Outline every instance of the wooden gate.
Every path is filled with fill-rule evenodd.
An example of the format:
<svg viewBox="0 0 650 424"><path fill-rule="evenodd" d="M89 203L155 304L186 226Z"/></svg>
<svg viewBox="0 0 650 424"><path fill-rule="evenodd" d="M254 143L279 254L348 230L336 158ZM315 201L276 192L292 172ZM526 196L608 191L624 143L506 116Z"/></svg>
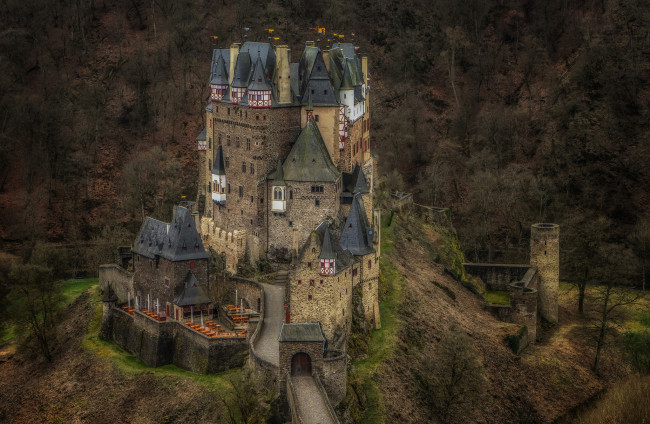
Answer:
<svg viewBox="0 0 650 424"><path fill-rule="evenodd" d="M292 358L291 363L291 375L294 376L309 376L312 374L311 359L309 355L305 353L300 352L295 354Z"/></svg>

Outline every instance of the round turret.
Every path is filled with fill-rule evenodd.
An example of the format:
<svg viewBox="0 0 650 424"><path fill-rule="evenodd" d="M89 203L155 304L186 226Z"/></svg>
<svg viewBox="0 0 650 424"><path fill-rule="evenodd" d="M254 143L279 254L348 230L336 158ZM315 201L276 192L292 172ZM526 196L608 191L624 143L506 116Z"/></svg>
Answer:
<svg viewBox="0 0 650 424"><path fill-rule="evenodd" d="M551 223L538 223L531 226L531 245L530 265L536 268L539 275L538 300L539 298L539 311L546 320L552 323L558 323L558 297L559 275L559 235L560 229L559 225Z"/></svg>

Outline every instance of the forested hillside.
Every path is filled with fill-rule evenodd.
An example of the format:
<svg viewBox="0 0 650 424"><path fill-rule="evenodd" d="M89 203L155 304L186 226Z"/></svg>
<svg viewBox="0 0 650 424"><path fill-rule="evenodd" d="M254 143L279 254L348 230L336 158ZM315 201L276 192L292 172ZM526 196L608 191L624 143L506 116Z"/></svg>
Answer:
<svg viewBox="0 0 650 424"><path fill-rule="evenodd" d="M196 153L194 139L201 129L211 47L248 39L266 41L269 28L298 55L304 41L320 37L310 28L319 26L344 35L370 57L372 97L372 144L384 174L383 189L414 192L419 203L450 207L469 260L525 261L530 222L553 221L562 225L563 278L596 280L617 274L621 282L641 285L650 256L648 94L650 6L647 1L432 1L231 1L119 1L2 0L0 10L0 248L27 252L40 240L77 248L70 267L93 269L98 262L108 260L114 244L130 241L144 214L169 219L172 202L196 196ZM329 41L321 36L320 46L325 49Z"/></svg>

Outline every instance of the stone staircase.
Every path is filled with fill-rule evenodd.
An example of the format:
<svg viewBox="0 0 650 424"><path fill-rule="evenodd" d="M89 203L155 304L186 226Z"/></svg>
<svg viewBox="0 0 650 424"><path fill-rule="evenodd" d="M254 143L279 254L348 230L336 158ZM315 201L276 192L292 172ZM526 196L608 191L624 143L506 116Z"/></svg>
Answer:
<svg viewBox="0 0 650 424"><path fill-rule="evenodd" d="M287 282L289 277L289 271L287 270L279 270L276 274L272 284L277 285L286 285Z"/></svg>

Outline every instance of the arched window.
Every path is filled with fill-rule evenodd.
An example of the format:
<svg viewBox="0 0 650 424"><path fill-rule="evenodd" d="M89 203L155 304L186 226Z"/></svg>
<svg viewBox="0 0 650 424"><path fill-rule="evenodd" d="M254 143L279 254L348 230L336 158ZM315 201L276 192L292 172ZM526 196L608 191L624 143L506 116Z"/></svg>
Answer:
<svg viewBox="0 0 650 424"><path fill-rule="evenodd" d="M276 200L284 200L284 189L281 187L274 187L273 192L273 199Z"/></svg>

